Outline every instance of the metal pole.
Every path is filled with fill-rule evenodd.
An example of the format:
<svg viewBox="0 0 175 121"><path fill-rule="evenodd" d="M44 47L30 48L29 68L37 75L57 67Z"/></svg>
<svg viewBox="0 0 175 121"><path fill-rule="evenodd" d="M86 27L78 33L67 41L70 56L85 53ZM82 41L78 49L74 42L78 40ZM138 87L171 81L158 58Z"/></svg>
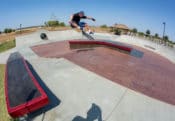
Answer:
<svg viewBox="0 0 175 121"><path fill-rule="evenodd" d="M21 35L22 24L20 24L20 33Z"/></svg>
<svg viewBox="0 0 175 121"><path fill-rule="evenodd" d="M163 40L165 36L165 30L166 24L167 23L163 22L164 27L163 30Z"/></svg>

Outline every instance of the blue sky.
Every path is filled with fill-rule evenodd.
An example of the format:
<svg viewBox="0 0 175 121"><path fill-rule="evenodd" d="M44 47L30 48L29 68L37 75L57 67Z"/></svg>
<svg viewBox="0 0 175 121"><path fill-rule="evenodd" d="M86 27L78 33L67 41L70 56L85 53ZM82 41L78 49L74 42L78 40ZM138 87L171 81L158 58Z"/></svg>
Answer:
<svg viewBox="0 0 175 121"><path fill-rule="evenodd" d="M0 7L0 28L1 32L4 28L10 27L14 28L18 28L20 23L21 24L26 27L26 26L39 25L43 24L47 20L51 19L52 15L55 15L58 20L67 23L68 19L71 14L81 10L85 11L86 15L93 16L98 21L94 22L88 21L90 25L101 25L103 24L112 25L115 23L120 23L125 24L132 28L136 27L140 31L144 32L148 29L150 29L152 33L159 33L160 36L162 36L163 30L163 24L164 20L167 24L166 33L171 39L175 41L175 1L173 0L1 0Z"/></svg>

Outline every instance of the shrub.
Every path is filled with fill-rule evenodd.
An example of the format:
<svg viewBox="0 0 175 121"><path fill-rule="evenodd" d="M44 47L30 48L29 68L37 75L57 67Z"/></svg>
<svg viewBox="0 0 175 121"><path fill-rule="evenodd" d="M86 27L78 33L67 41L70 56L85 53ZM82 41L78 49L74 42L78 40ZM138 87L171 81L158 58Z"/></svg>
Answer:
<svg viewBox="0 0 175 121"><path fill-rule="evenodd" d="M104 24L104 25L99 26L102 28L107 28L107 25Z"/></svg>
<svg viewBox="0 0 175 121"><path fill-rule="evenodd" d="M59 25L59 26L64 27L65 27L65 23L63 22L62 21Z"/></svg>
<svg viewBox="0 0 175 121"><path fill-rule="evenodd" d="M4 33L8 33L15 32L15 30L10 28L5 28L4 31Z"/></svg>
<svg viewBox="0 0 175 121"><path fill-rule="evenodd" d="M59 26L59 21L47 21L49 22L45 22L45 25L50 27L54 27Z"/></svg>
<svg viewBox="0 0 175 121"><path fill-rule="evenodd" d="M0 30L0 35L2 33Z"/></svg>
<svg viewBox="0 0 175 121"><path fill-rule="evenodd" d="M142 32L138 32L138 35L143 37L145 34Z"/></svg>

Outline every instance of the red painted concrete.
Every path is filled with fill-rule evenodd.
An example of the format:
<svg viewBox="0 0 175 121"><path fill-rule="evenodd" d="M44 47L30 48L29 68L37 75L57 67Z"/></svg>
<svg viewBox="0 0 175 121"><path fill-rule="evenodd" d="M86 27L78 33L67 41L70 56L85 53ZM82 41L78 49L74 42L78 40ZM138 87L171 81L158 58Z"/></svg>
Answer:
<svg viewBox="0 0 175 121"><path fill-rule="evenodd" d="M112 81L122 85L139 92L149 96L163 101L171 104L175 105L175 69L175 65L168 60L159 55L145 49L134 46L132 47L145 53L142 58L137 58L124 53L119 52L119 51L108 48L102 47L96 47L92 49L87 50L73 50L69 49L69 42L58 42L54 43L32 47L32 48L39 56L46 57L63 57L81 66Z"/></svg>
<svg viewBox="0 0 175 121"><path fill-rule="evenodd" d="M39 56L46 57L52 57L50 58L55 57L62 57L64 55L72 52L69 48L69 43L67 41L63 41L61 42L56 42L49 44L40 45L32 47L32 48Z"/></svg>

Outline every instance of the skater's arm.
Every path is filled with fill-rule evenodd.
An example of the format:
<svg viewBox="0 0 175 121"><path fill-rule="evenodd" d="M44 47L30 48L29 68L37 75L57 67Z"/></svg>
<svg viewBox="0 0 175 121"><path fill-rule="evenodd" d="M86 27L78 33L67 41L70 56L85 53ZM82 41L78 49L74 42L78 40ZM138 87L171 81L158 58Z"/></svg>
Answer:
<svg viewBox="0 0 175 121"><path fill-rule="evenodd" d="M69 23L72 22L73 18L74 15L71 15L69 21Z"/></svg>
<svg viewBox="0 0 175 121"><path fill-rule="evenodd" d="M97 21L92 17L86 16L86 18L92 20L93 21Z"/></svg>

